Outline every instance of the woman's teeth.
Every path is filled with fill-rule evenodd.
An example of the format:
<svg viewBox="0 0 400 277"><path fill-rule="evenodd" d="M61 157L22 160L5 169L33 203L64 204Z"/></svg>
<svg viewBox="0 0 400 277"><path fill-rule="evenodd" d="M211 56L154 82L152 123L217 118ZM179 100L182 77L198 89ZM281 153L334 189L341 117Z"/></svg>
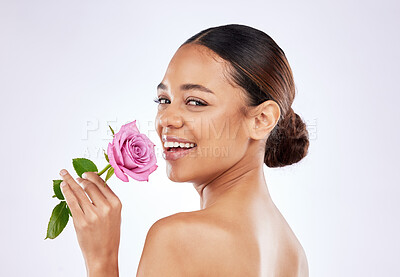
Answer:
<svg viewBox="0 0 400 277"><path fill-rule="evenodd" d="M165 143L164 141L164 147L167 148L177 147L184 148L191 148L195 146L195 144L193 143L184 143L174 142L170 142L166 141Z"/></svg>

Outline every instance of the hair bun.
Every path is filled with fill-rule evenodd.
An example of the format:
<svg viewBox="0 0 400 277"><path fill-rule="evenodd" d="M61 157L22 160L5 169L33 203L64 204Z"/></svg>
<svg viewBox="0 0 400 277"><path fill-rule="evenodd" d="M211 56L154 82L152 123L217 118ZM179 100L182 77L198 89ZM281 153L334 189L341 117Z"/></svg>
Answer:
<svg viewBox="0 0 400 277"><path fill-rule="evenodd" d="M265 164L269 167L281 167L295 163L299 161L307 155L309 144L309 135L305 124L299 115L294 112L292 108L290 108L283 118L278 121L278 123L273 130L267 140L264 159Z"/></svg>

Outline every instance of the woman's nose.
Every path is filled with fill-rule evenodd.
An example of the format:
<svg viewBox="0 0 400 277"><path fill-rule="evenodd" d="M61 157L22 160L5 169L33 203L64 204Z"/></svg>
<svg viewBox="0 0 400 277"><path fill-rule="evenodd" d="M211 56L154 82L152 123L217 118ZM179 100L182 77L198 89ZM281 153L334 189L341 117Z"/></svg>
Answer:
<svg viewBox="0 0 400 277"><path fill-rule="evenodd" d="M167 112L168 108L164 111L159 114L158 120L158 124L162 127L164 128L169 127L179 128L182 126L183 122L182 116L180 115L178 111L172 111L172 109L168 111Z"/></svg>

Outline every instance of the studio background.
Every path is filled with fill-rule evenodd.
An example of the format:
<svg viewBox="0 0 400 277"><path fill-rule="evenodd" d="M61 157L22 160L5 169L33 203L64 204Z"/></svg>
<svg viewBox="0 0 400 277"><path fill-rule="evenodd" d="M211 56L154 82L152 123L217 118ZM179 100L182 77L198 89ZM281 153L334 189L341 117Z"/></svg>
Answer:
<svg viewBox="0 0 400 277"><path fill-rule="evenodd" d="M200 209L199 196L190 183L172 183L166 176L164 160L161 155L161 145L154 128L156 87L163 77L169 62L177 49L189 37L206 28L233 23L249 25L268 33L285 52L293 71L297 90L292 109L306 121L310 135L309 155L297 164L279 169L265 168L266 180L273 199L305 249L311 276L400 276L398 261L400 251L399 164L398 100L399 50L399 3L394 1L206 1L191 3L184 1L38 1L2 1L0 5L0 41L1 141L0 244L0 276L85 276L85 267L71 219L63 232L54 240L44 240L51 211L59 201L52 197L52 179L59 179L58 171L63 167L73 173L72 158L89 157L101 168L106 164L102 151L111 140L108 123L116 130L126 123L136 119L140 130L148 135L157 145L158 170L149 176L149 182L122 182L115 176L108 182L123 204L119 264L120 276L135 276L147 231L154 222L163 217L179 212Z"/></svg>

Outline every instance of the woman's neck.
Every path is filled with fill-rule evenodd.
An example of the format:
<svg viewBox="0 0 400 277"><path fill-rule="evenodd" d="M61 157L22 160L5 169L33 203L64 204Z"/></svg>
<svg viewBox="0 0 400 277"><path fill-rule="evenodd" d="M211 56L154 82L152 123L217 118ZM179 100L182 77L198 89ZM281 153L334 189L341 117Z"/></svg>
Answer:
<svg viewBox="0 0 400 277"><path fill-rule="evenodd" d="M211 180L200 184L193 184L200 196L200 208L205 209L217 203L222 203L225 201L230 201L233 197L257 196L262 197L267 200L271 200L265 179L263 169L263 163L261 163L251 155L247 155L247 157L243 159L230 168ZM251 160L247 162L245 159Z"/></svg>

